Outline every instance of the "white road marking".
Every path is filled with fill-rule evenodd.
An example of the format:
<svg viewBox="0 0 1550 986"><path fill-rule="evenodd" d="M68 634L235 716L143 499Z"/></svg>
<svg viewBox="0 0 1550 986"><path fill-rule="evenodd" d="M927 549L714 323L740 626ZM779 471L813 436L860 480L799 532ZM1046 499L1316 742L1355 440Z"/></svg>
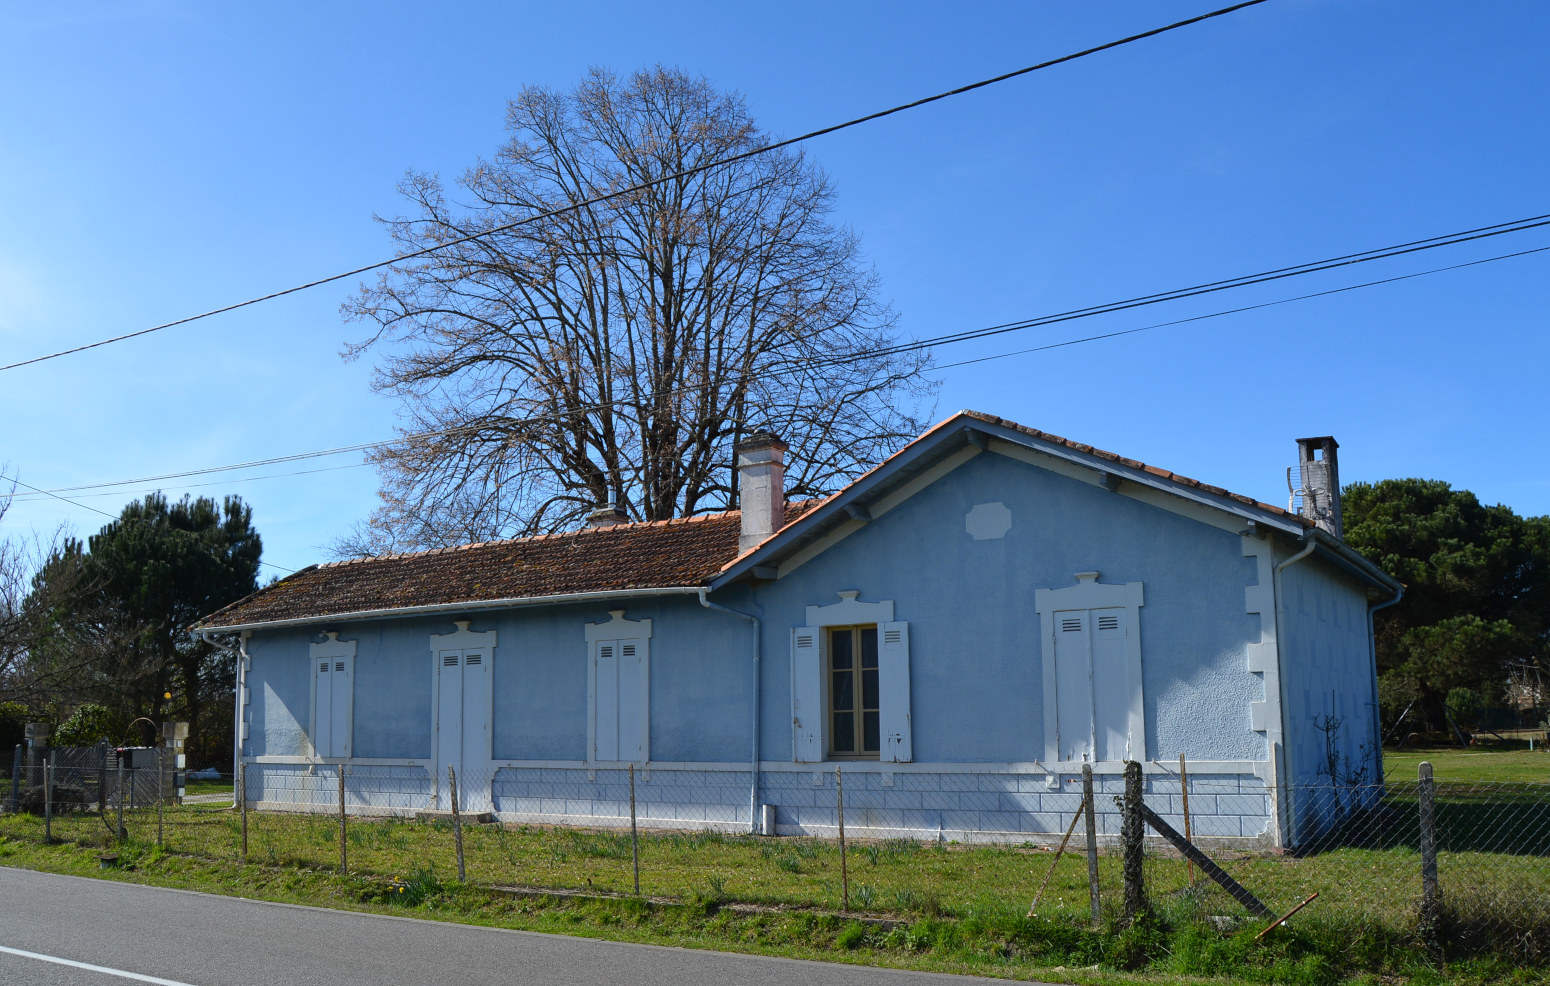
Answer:
<svg viewBox="0 0 1550 986"><path fill-rule="evenodd" d="M4 946L0 946L0 953L8 954L30 959L47 962L136 981L164 986L192 986L183 982L111 968Z"/></svg>

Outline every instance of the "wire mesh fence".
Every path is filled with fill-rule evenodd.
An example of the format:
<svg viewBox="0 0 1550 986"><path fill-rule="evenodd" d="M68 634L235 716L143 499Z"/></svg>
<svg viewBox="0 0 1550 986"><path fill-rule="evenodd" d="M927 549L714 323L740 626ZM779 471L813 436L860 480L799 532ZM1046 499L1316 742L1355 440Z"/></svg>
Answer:
<svg viewBox="0 0 1550 986"><path fill-rule="evenodd" d="M1369 927L1435 947L1502 952L1526 962L1550 962L1550 784L1460 783L1424 778L1383 784L1301 786L1280 800L1252 778L1238 780L1231 791L1154 770L1129 798L1120 776L1099 777L1091 789L1051 792L1048 774L1003 774L995 781L1015 804L1019 787L1044 792L1022 838L972 842L926 833L880 835L877 793L867 772L829 765L802 774L810 798L784 818L780 837L750 834L761 820L747 770L673 772L656 769L503 767L459 776L418 765L248 764L242 776L190 782L182 804L149 769L107 770L102 765L48 766L17 810L0 815L0 838L68 842L137 862L170 854L258 866L342 870L413 903L449 880L535 892L627 895L839 910L885 916L1035 915L1078 926L1122 924L1140 911L1227 929L1258 927L1306 902L1301 920ZM1271 848L1277 831L1291 849Z"/></svg>

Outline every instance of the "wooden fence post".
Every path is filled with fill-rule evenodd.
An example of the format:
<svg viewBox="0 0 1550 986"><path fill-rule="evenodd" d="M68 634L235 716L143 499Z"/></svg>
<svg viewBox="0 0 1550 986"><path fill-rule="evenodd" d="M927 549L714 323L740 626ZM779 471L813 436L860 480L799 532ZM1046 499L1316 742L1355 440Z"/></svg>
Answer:
<svg viewBox="0 0 1550 986"><path fill-rule="evenodd" d="M635 768L632 762L628 768L631 837L632 849L633 891L637 898L640 894L639 863L639 849L636 806L635 781Z"/></svg>
<svg viewBox="0 0 1550 986"><path fill-rule="evenodd" d="M1437 945L1441 930L1441 893L1438 879L1435 816L1435 786L1432 764L1423 761L1419 766L1419 786L1418 790L1422 893L1418 925L1422 938L1430 945Z"/></svg>
<svg viewBox="0 0 1550 986"><path fill-rule="evenodd" d="M1126 760L1124 769L1125 789L1123 808L1121 836L1123 855L1122 866L1124 885L1124 903L1123 920L1128 926L1144 913L1147 907L1144 885L1144 854L1143 850L1144 822L1142 815L1143 795L1143 777L1141 763Z"/></svg>
<svg viewBox="0 0 1550 986"><path fill-rule="evenodd" d="M340 871L342 875L346 875L348 871L347 854L347 834L345 778L345 766L342 762L338 767L338 795L339 831Z"/></svg>
<svg viewBox="0 0 1550 986"><path fill-rule="evenodd" d="M1185 841L1192 841L1191 823L1189 805L1188 780L1186 758L1184 753L1180 751L1179 758L1180 780L1184 833ZM1195 875L1193 861L1187 859L1187 873L1189 885L1193 888L1195 884Z"/></svg>
<svg viewBox="0 0 1550 986"><path fill-rule="evenodd" d="M449 789L459 882L466 882L464 850L458 791L455 770L453 764L448 764Z"/></svg>
<svg viewBox="0 0 1550 986"><path fill-rule="evenodd" d="M844 819L844 808L843 789L841 768L836 766L836 784L838 835L842 882L842 911L849 912L848 876Z"/></svg>
<svg viewBox="0 0 1550 986"><path fill-rule="evenodd" d="M1100 883L1099 879L1093 772L1090 764L1083 764L1082 772L1088 871L1090 899L1091 924L1095 930L1101 925Z"/></svg>

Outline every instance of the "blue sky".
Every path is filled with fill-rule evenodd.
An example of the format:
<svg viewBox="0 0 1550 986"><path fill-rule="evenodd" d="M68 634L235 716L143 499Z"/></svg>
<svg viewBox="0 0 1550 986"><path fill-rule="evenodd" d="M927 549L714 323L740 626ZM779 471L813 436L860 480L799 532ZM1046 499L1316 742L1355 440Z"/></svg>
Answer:
<svg viewBox="0 0 1550 986"><path fill-rule="evenodd" d="M133 330L386 258L392 251L373 214L399 214L395 183L408 168L454 176L501 142L504 100L528 82L568 89L593 65L624 71L665 62L742 92L765 129L784 137L1205 11L1214 3L624 4L496 4L83 2L62 10L13 3L0 10L0 364ZM1256 8L817 140L807 148L838 185L838 218L857 231L907 334L923 336L984 326L1549 212L1550 80L1544 61L1550 6L1533 0L1473 4L1387 0L1275 0ZM1298 436L1336 434L1345 482L1416 475L1443 479L1527 514L1550 513L1545 411L1550 252L1334 296L943 371L936 418L970 406L1279 503ZM353 284L336 284L86 353L0 373L0 459L23 483L50 488L114 481L389 438L397 410L368 389L369 363L341 361L341 344L363 333L337 315ZM292 569L326 558L325 544L374 505L374 474L343 456L169 483L131 485L80 500L112 514L145 490L241 495L253 505L269 562ZM937 350L942 364L1549 245L1550 231L1539 231ZM56 500L19 497L0 536L69 525L87 534L106 518Z"/></svg>

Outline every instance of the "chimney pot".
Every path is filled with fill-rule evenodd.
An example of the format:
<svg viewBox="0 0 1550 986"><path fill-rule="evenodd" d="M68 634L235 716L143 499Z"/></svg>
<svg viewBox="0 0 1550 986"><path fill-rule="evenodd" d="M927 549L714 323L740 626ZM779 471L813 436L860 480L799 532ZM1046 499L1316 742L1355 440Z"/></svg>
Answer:
<svg viewBox="0 0 1550 986"><path fill-rule="evenodd" d="M1337 455L1338 443L1330 436L1298 439L1300 476L1303 497L1300 515L1314 522L1317 527L1337 537L1343 537L1343 528Z"/></svg>
<svg viewBox="0 0 1550 986"><path fill-rule="evenodd" d="M761 430L753 432L734 446L739 476L739 496L741 511L740 553L747 551L765 540L784 525L785 504L784 483L784 454L789 446L773 433Z"/></svg>
<svg viewBox="0 0 1550 986"><path fill-rule="evenodd" d="M587 529L597 529L628 523L628 516L625 511L616 504L608 503L599 506L588 514L586 521Z"/></svg>

